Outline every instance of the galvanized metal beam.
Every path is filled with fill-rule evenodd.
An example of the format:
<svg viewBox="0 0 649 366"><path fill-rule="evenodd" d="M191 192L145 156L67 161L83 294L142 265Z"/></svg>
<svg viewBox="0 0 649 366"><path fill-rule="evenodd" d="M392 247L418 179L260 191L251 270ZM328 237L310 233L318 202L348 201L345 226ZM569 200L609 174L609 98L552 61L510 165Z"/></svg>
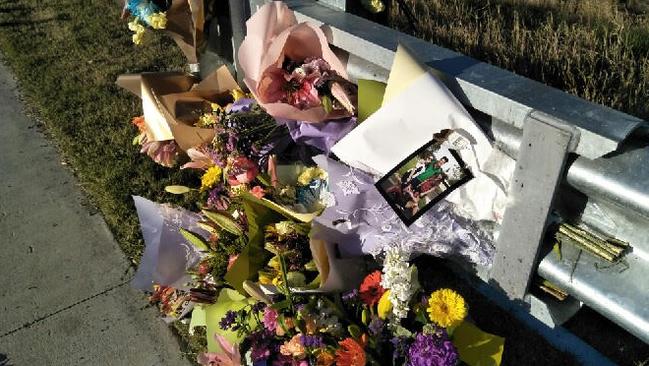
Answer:
<svg viewBox="0 0 649 366"><path fill-rule="evenodd" d="M246 1L236 0L229 0L229 7L231 19L232 30L233 56L237 81L241 83L243 79L241 68L238 59L238 50L239 46L244 40L246 33L245 21L250 17L250 10L248 6L250 4Z"/></svg>
<svg viewBox="0 0 649 366"><path fill-rule="evenodd" d="M580 131L581 141L574 152L592 159L614 152L632 131L647 123L640 119L606 107L589 102L561 91L463 55L350 14L340 12L313 1L303 0L286 0L287 4L294 10L299 21L310 21L316 24L326 24L333 45L387 70L391 68L397 45L402 42L421 60L439 72L449 87L462 102L471 107L521 129L529 112L539 111L569 122ZM251 0L255 4L264 4L264 0Z"/></svg>

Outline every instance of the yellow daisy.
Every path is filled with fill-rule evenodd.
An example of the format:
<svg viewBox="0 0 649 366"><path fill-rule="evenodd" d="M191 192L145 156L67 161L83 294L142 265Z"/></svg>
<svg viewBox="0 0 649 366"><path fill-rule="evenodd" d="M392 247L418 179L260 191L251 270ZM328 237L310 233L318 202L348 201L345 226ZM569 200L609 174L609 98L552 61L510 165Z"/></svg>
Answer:
<svg viewBox="0 0 649 366"><path fill-rule="evenodd" d="M222 169L217 166L212 166L205 172L201 178L201 186L200 191L204 191L212 187L221 180L222 173Z"/></svg>
<svg viewBox="0 0 649 366"><path fill-rule="evenodd" d="M450 289L441 289L432 293L428 302L428 311L430 320L445 328L457 325L467 316L467 308L464 298L456 292Z"/></svg>

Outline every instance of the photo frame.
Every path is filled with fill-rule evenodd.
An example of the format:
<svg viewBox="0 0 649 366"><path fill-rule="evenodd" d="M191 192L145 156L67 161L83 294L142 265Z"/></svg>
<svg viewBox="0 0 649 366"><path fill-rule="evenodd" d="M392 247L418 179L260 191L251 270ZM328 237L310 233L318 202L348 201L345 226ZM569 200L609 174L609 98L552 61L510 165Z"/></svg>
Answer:
<svg viewBox="0 0 649 366"><path fill-rule="evenodd" d="M406 226L410 226L414 222L438 202L473 178L471 173L452 144L447 141L448 137L453 135L451 130L444 130L448 132L436 134L432 140L421 147L404 159L374 185Z"/></svg>

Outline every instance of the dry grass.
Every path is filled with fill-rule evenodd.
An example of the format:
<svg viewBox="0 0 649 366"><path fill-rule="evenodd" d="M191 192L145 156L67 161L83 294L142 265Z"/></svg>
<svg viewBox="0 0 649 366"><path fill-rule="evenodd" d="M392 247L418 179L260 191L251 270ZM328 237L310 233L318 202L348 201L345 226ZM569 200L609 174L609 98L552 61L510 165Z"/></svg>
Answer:
<svg viewBox="0 0 649 366"><path fill-rule="evenodd" d="M416 16L416 22L413 27L397 4L390 8L389 21L393 27L416 36L555 87L594 102L614 108L645 119L649 119L649 23L649 5L643 0L449 0L404 0Z"/></svg>

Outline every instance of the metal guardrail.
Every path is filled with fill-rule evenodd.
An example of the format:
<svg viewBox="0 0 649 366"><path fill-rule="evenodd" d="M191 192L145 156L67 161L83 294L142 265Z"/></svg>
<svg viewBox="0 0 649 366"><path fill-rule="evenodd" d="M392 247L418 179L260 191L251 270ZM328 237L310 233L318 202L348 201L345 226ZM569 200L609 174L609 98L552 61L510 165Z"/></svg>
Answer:
<svg viewBox="0 0 649 366"><path fill-rule="evenodd" d="M326 0L328 7L314 1L287 0L287 4L295 11L298 20L324 24L331 43L347 61L348 73L352 79L360 78L386 80L399 42L404 44L432 69L473 113L476 119L506 153L513 157L526 172L513 178L531 182L545 178L545 189L515 193L543 207L542 213L531 214L532 209L518 206L516 218L527 215L529 222L512 221L508 224L507 213L502 230L511 225L524 233L502 232L496 247L498 253L512 253L495 260L493 268L477 268L477 274L486 282L493 283L494 277L510 298L524 298L531 313L551 325L560 324L575 313L582 301L649 343L649 286L645 280L649 273L649 184L649 148L646 143L649 127L643 120L603 106L592 103L523 77L355 16L334 9L338 0ZM565 247L561 258L541 251L545 232L545 225L551 212L558 212L566 219L579 219L595 228L629 242L634 250L625 256L624 262L605 269L593 259ZM531 276L537 269L539 274L567 291L576 299L562 304L536 298L525 293ZM238 1L230 0L231 15L242 16L232 20L232 35L245 34L244 18L266 2L262 0ZM555 152L552 160L539 169L530 166L530 159L537 159ZM546 143L536 146L539 139L556 142L564 151L558 154ZM519 258L526 266L517 266L521 272L510 271ZM235 51L241 38L235 36ZM556 177L548 180L548 174Z"/></svg>

